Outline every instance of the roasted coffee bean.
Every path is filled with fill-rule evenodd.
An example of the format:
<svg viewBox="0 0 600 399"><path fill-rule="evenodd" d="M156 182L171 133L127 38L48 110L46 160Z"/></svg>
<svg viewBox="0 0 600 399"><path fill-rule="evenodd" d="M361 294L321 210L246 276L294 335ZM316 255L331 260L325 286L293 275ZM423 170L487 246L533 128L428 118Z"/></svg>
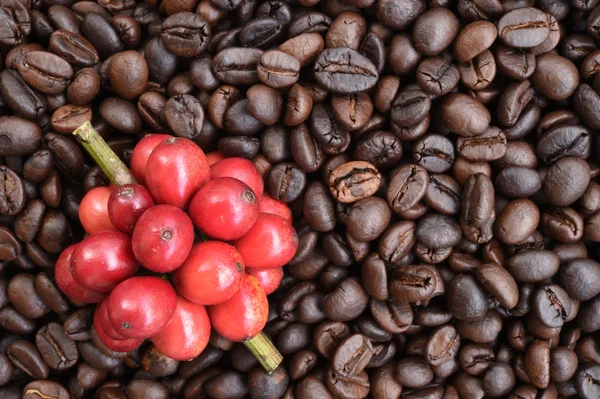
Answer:
<svg viewBox="0 0 600 399"><path fill-rule="evenodd" d="M350 278L341 282L338 287L324 298L322 306L325 314L329 319L336 321L341 321L352 320L362 313L366 308L368 304L368 297L357 278Z"/></svg>
<svg viewBox="0 0 600 399"><path fill-rule="evenodd" d="M364 397L368 394L370 386L367 373L363 371L355 376L349 377L338 376L333 370L328 370L328 371L325 377L325 381L330 392L333 392L335 397Z"/></svg>
<svg viewBox="0 0 600 399"><path fill-rule="evenodd" d="M69 83L73 75L73 68L67 61L60 57L49 52L37 51L33 51L23 55L17 66L19 73L28 84L33 88L47 94L58 94L65 90Z"/></svg>
<svg viewBox="0 0 600 399"><path fill-rule="evenodd" d="M38 349L45 363L49 365L52 369L59 370L67 369L75 365L78 359L78 351L75 341L70 340L67 336L62 325L53 322L43 327L37 332L35 340Z"/></svg>
<svg viewBox="0 0 600 399"><path fill-rule="evenodd" d="M378 73L376 68L370 60L359 53L347 47L338 47L324 50L318 57L315 63L314 73L318 83L322 85L329 91L340 94L350 94L370 89L376 84L378 77Z"/></svg>
<svg viewBox="0 0 600 399"><path fill-rule="evenodd" d="M490 218L494 209L494 187L489 177L481 173L477 173L470 176L465 186L462 197L462 207L461 222L473 227L482 227Z"/></svg>
<svg viewBox="0 0 600 399"><path fill-rule="evenodd" d="M26 196L24 182L18 175L5 165L0 165L0 214L9 215L16 215L25 207ZM2 259L5 260L13 260L11 259Z"/></svg>
<svg viewBox="0 0 600 399"><path fill-rule="evenodd" d="M373 350L371 342L368 338L360 334L356 334L347 338L338 345L332 359L332 367L335 373L341 376L350 377L355 376L362 371L369 362L373 354Z"/></svg>
<svg viewBox="0 0 600 399"><path fill-rule="evenodd" d="M261 56L257 66L257 74L259 79L266 85L273 88L284 88L292 86L298 79L301 65L298 60L292 56L282 51L274 50L264 52Z"/></svg>
<svg viewBox="0 0 600 399"><path fill-rule="evenodd" d="M506 263L506 268L517 281L526 282L540 282L553 276L558 270L560 263L558 256L552 251L541 249L529 249L517 253L509 258Z"/></svg>
<svg viewBox="0 0 600 399"><path fill-rule="evenodd" d="M450 282L447 289L448 303L448 307L450 311L457 319L465 321L471 321L479 319L485 316L488 307L487 300L487 296L483 287L473 276L462 274L457 274Z"/></svg>
<svg viewBox="0 0 600 399"><path fill-rule="evenodd" d="M47 100L43 94L30 87L16 71L12 70L4 70L0 75L0 91L7 105L15 112L27 118L32 119L39 117L47 110Z"/></svg>
<svg viewBox="0 0 600 399"><path fill-rule="evenodd" d="M415 230L415 237L419 242L428 248L437 249L448 248L458 244L462 236L461 228L453 219L448 216L434 213L429 213L420 219Z"/></svg>
<svg viewBox="0 0 600 399"><path fill-rule="evenodd" d="M409 388L422 388L431 382L434 376L431 366L424 360L417 357L407 357L402 359L396 364L395 379L402 385Z"/></svg>
<svg viewBox="0 0 600 399"><path fill-rule="evenodd" d="M19 369L31 378L38 379L46 379L49 374L49 368L44 362L40 354L32 343L24 340L14 341L8 348L6 354L15 367Z"/></svg>
<svg viewBox="0 0 600 399"><path fill-rule="evenodd" d="M48 313L50 310L39 295L35 287L35 279L33 275L21 273L14 276L9 282L7 291L8 297L12 305L25 316L32 319L36 319L41 317Z"/></svg>
<svg viewBox="0 0 600 399"><path fill-rule="evenodd" d="M379 189L381 182L381 175L374 165L367 162L359 161L353 161L342 165L334 169L329 176L328 184L332 194L339 202L346 203L352 203L372 195Z"/></svg>
<svg viewBox="0 0 600 399"><path fill-rule="evenodd" d="M455 149L450 140L443 136L435 134L431 134L423 137L413 144L413 160L429 172L436 173L443 173L450 169L455 158Z"/></svg>
<svg viewBox="0 0 600 399"><path fill-rule="evenodd" d="M211 29L204 19L198 15L191 12L180 12L169 16L163 22L160 37L167 50L178 56L189 58L196 56L206 49L211 33Z"/></svg>
<svg viewBox="0 0 600 399"><path fill-rule="evenodd" d="M517 244L523 241L532 234L537 227L540 217L539 209L534 203L527 199L518 199L507 204L497 218L494 227L496 237L507 244Z"/></svg>
<svg viewBox="0 0 600 399"><path fill-rule="evenodd" d="M26 385L23 389L23 399L40 399L44 398L61 399L67 399L71 397L68 390L61 385L55 382L47 380L36 380Z"/></svg>
<svg viewBox="0 0 600 399"><path fill-rule="evenodd" d="M437 280L435 274L429 266L411 266L403 268L397 272L392 281L390 287L390 293L393 298L398 301L409 302L416 302L428 299L432 296L435 290Z"/></svg>
<svg viewBox="0 0 600 399"><path fill-rule="evenodd" d="M550 22L549 16L538 9L531 7L525 7L525 8L514 10L504 15L498 23L498 34L503 41L510 46L520 48L530 48L540 45L548 36L550 32L549 26Z"/></svg>
<svg viewBox="0 0 600 399"><path fill-rule="evenodd" d="M564 157L555 162L548 170L545 177L543 185L544 193L546 197L553 205L566 206L571 204L581 197L589 182L590 178L589 166L586 162L579 158L573 157Z"/></svg>

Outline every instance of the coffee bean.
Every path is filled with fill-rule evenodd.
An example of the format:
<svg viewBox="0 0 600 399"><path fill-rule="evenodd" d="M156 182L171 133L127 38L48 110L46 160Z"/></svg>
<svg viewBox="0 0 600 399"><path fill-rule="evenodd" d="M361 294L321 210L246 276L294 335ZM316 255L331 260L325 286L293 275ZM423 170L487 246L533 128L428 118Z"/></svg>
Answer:
<svg viewBox="0 0 600 399"><path fill-rule="evenodd" d="M540 215L538 208L534 203L527 199L518 199L507 204L498 217L494 226L495 233L498 238L505 243L510 244L517 244L523 241L533 233L539 223Z"/></svg>
<svg viewBox="0 0 600 399"><path fill-rule="evenodd" d="M332 195L339 201L343 203L352 203L372 195L378 190L381 183L381 176L375 166L367 162L359 161L349 162L334 169L330 174L328 183Z"/></svg>
<svg viewBox="0 0 600 399"><path fill-rule="evenodd" d="M361 334L356 334L347 338L339 344L332 358L332 367L335 373L341 376L348 377L353 377L362 371L369 362L373 354L371 341Z"/></svg>
<svg viewBox="0 0 600 399"><path fill-rule="evenodd" d="M40 354L32 343L23 340L19 340L12 343L7 350L7 356L14 365L14 366L22 371L30 377L36 379L46 379L49 374L49 368L44 362Z"/></svg>
<svg viewBox="0 0 600 399"><path fill-rule="evenodd" d="M466 63L460 65L459 68L461 82L467 87L472 90L482 90L488 87L494 79L496 74L496 61L491 51L486 50Z"/></svg>
<svg viewBox="0 0 600 399"><path fill-rule="evenodd" d="M555 162L548 170L543 185L544 193L548 199L553 205L564 206L570 205L580 197L586 189L590 179L589 166L586 162L579 158L573 157L564 157Z"/></svg>
<svg viewBox="0 0 600 399"><path fill-rule="evenodd" d="M48 313L50 310L39 295L35 287L35 279L31 274L16 274L9 282L7 291L11 304L20 312L25 316L34 319L39 318Z"/></svg>
<svg viewBox="0 0 600 399"><path fill-rule="evenodd" d="M569 60L560 56L548 53L537 57L536 67L532 77L532 82L535 88L547 97L553 100L563 100L571 96L575 91L579 83L577 67Z"/></svg>
<svg viewBox="0 0 600 399"><path fill-rule="evenodd" d="M338 376L334 371L329 370L326 375L325 381L330 392L333 392L335 397L364 397L368 394L370 386L367 373L363 371L355 376L349 377Z"/></svg>
<svg viewBox="0 0 600 399"><path fill-rule="evenodd" d="M475 21L465 26L457 35L453 47L454 53L458 62L463 63L468 62L491 46L495 40L498 34L496 27L491 22L485 21Z"/></svg>
<svg viewBox="0 0 600 399"><path fill-rule="evenodd" d="M315 63L314 73L318 83L322 85L329 91L340 94L349 94L370 89L376 84L378 77L378 73L375 67L371 61L357 52L347 47L338 47L324 50L318 57Z"/></svg>
<svg viewBox="0 0 600 399"><path fill-rule="evenodd" d="M34 123L22 118L14 116L2 116L0 119L0 143L3 143L0 147L0 156L24 156L32 154L40 147L42 136L41 129Z"/></svg>
<svg viewBox="0 0 600 399"><path fill-rule="evenodd" d="M550 32L549 27L550 21L548 15L538 9L531 7L526 7L521 9L511 11L503 16L498 23L498 33L501 39L507 44L513 47L522 48L527 48L534 47L541 44L548 36Z"/></svg>
<svg viewBox="0 0 600 399"><path fill-rule="evenodd" d="M267 86L275 88L283 88L292 86L298 79L300 68L300 62L292 56L282 51L274 50L267 51L261 55L260 60L257 66L257 74L259 79Z"/></svg>
<svg viewBox="0 0 600 399"><path fill-rule="evenodd" d="M425 58L417 67L417 82L422 89L431 94L436 95L443 95L448 93L458 85L460 77L459 69L446 59L440 56Z"/></svg>
<svg viewBox="0 0 600 399"><path fill-rule="evenodd" d="M22 399L40 399L44 398L61 399L66 399L70 398L69 392L61 385L55 382L46 380L39 380L28 383L25 387L24 386Z"/></svg>
<svg viewBox="0 0 600 399"><path fill-rule="evenodd" d="M328 318L335 321L341 321L352 320L362 313L366 308L368 304L368 297L357 278L350 278L341 282L338 287L323 299L323 311Z"/></svg>
<svg viewBox="0 0 600 399"><path fill-rule="evenodd" d="M483 227L491 217L494 207L494 187L489 177L481 173L477 173L470 176L465 186L462 198L462 207L461 222L469 226L476 227Z"/></svg>
<svg viewBox="0 0 600 399"><path fill-rule="evenodd" d="M62 58L51 53L40 51L32 51L23 56L17 66L19 73L27 83L35 89L47 94L56 94L64 91L70 82L73 75L73 70L70 64Z"/></svg>
<svg viewBox="0 0 600 399"><path fill-rule="evenodd" d="M455 150L453 145L446 137L435 134L430 134L423 137L416 142L413 147L413 160L429 172L438 173L443 173L450 169L455 157Z"/></svg>
<svg viewBox="0 0 600 399"><path fill-rule="evenodd" d="M169 16L163 22L160 37L167 50L178 56L189 58L196 56L206 49L211 33L211 29L204 19L198 15L190 12L180 12Z"/></svg>
<svg viewBox="0 0 600 399"><path fill-rule="evenodd" d="M551 277L558 271L560 261L555 253L551 251L542 249L530 249L518 253L510 257L506 263L506 268L517 281L528 282L539 282Z"/></svg>
<svg viewBox="0 0 600 399"><path fill-rule="evenodd" d="M464 274L457 274L450 282L447 289L448 305L450 311L458 320L471 321L483 318L487 311L487 296L484 289L480 283L472 276Z"/></svg>
<svg viewBox="0 0 600 399"><path fill-rule="evenodd" d="M243 27L239 34L239 38L240 44L245 47L251 47L266 48L270 45L278 41L283 33L283 26L281 22L275 18L269 17L263 17L261 18L257 18L250 21Z"/></svg>
<svg viewBox="0 0 600 399"><path fill-rule="evenodd" d="M549 286L540 287L535 293L532 298L533 302L532 307L533 314L545 325L549 327L561 327L571 312L571 300L565 290L557 285L547 285Z"/></svg>
<svg viewBox="0 0 600 399"><path fill-rule="evenodd" d="M75 365L78 360L78 353L76 343L68 338L64 331L63 326L57 323L51 323L39 329L36 335L36 345L45 363L55 370L65 370Z"/></svg>

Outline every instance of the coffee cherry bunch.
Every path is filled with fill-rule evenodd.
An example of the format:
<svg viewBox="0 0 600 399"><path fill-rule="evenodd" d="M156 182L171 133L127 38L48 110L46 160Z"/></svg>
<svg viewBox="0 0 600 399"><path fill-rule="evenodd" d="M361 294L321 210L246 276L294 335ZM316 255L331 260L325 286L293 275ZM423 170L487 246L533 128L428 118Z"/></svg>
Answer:
<svg viewBox="0 0 600 399"><path fill-rule="evenodd" d="M97 338L108 350L128 353L148 339L165 355L176 360L189 360L199 355L208 343L212 326L218 334L232 341L245 343L257 355L276 351L261 331L269 318L267 296L278 288L283 276L282 268L296 253L298 242L290 210L287 205L264 194L264 181L251 161L241 158L225 158L218 153L206 155L192 140L161 134L148 135L135 146L131 160L131 175L123 165L110 165L118 159L88 125L85 131L98 139L97 146L109 152L95 159L115 184L90 190L81 202L79 212L82 225L88 234L84 240L65 249L56 263L55 274L58 287L73 300L84 303L97 303L93 325Z"/></svg>

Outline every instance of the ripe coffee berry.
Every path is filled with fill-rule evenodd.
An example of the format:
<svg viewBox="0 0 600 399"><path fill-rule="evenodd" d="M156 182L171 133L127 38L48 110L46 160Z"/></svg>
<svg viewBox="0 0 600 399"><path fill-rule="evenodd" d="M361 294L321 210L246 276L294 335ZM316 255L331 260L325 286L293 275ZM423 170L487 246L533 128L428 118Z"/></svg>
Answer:
<svg viewBox="0 0 600 399"><path fill-rule="evenodd" d="M190 204L189 214L194 224L200 231L213 238L228 241L239 238L250 230L258 218L258 205L256 196L250 187L241 181L233 178L225 177L212 180L198 190Z"/></svg>

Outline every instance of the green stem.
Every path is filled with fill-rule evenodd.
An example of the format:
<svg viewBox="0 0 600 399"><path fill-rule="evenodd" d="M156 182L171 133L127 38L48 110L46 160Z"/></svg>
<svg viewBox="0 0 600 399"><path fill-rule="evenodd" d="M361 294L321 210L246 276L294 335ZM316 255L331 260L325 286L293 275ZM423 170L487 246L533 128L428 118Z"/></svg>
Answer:
<svg viewBox="0 0 600 399"><path fill-rule="evenodd" d="M89 121L87 121L72 133L79 142L86 150L114 185L118 186L137 183L135 179L126 166L117 156L93 127Z"/></svg>
<svg viewBox="0 0 600 399"><path fill-rule="evenodd" d="M259 361L263 368L270 374L279 366L283 359L282 355L278 351L267 336L262 332L249 340L243 341L243 343Z"/></svg>

